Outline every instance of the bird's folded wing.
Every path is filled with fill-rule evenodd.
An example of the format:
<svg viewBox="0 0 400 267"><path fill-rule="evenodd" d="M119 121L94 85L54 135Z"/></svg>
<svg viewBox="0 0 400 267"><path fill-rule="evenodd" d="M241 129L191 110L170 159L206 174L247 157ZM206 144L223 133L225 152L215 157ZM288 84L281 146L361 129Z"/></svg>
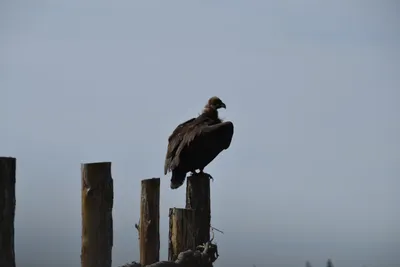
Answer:
<svg viewBox="0 0 400 267"><path fill-rule="evenodd" d="M211 141L216 144L223 149L227 149L230 145L232 138L234 130L233 123L229 121L225 122L212 125L203 125L200 127L196 127L187 132L183 138L179 146L177 153L181 151L185 146L189 146L195 139L212 139Z"/></svg>
<svg viewBox="0 0 400 267"><path fill-rule="evenodd" d="M217 145L222 149L226 149L229 148L233 135L234 131L234 127L232 122L228 121L217 124L208 126L202 128L201 131L200 135L205 137L203 138L210 138L215 140Z"/></svg>
<svg viewBox="0 0 400 267"><path fill-rule="evenodd" d="M188 125L196 119L197 118L193 118L191 119L190 119L182 123L177 126L169 137L168 140L169 142L176 136L180 133L184 126Z"/></svg>
<svg viewBox="0 0 400 267"><path fill-rule="evenodd" d="M169 141L168 150L166 157L164 169L165 175L168 170L172 169L179 164L179 156L183 149L191 145L194 140L202 142L208 140L215 146L215 148L220 150L227 149L230 145L234 130L233 122L228 121L211 125L208 125L207 118L196 118L198 119L193 119L186 122L177 130L175 130L172 137Z"/></svg>
<svg viewBox="0 0 400 267"><path fill-rule="evenodd" d="M167 174L168 170L171 169L171 164L176 154L176 151L178 147L182 140L183 136L185 132L185 127L186 127L195 121L196 118L192 118L182 123L177 126L169 137L168 140L168 144L167 151L165 159L164 168L164 174Z"/></svg>

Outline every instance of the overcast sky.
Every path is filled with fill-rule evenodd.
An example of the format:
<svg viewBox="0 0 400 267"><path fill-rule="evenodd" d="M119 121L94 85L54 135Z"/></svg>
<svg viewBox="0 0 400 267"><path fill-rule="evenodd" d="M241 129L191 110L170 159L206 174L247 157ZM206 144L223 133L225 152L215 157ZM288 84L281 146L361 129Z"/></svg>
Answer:
<svg viewBox="0 0 400 267"><path fill-rule="evenodd" d="M370 266L399 266L400 236L400 169L399 116L400 56L399 3L395 1L248 1L27 1L7 0L0 3L0 148L0 155L17 157L16 257L18 266L48 266L57 260L60 266L79 266L81 233L80 192L80 163L111 160L115 187L113 267L139 258L135 223L139 220L140 179L161 177L161 259L167 259L168 207L184 207L185 186L173 191L169 187L170 174L164 177L163 169L168 137L177 124L198 115L209 97L217 94L228 107L220 113L221 117L234 122L235 134L230 148L222 153L206 169L215 179L212 185L212 224L226 233L215 235L221 255L215 266L303 266L308 259L315 266L324 266L329 257L337 267Z"/></svg>

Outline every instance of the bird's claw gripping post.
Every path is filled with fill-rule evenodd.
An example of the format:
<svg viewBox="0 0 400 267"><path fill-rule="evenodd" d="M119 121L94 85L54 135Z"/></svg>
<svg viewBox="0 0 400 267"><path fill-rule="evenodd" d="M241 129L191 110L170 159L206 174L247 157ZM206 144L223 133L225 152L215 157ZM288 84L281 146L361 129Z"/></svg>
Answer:
<svg viewBox="0 0 400 267"><path fill-rule="evenodd" d="M214 179L210 174L206 173L202 170L199 170L201 171L197 174L202 174L206 176L211 180L214 181Z"/></svg>

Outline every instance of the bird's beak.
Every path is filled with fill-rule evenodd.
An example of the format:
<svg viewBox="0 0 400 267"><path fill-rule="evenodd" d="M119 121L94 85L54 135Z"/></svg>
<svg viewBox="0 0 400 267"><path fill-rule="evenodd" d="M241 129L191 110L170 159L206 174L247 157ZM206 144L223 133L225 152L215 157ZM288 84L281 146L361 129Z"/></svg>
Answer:
<svg viewBox="0 0 400 267"><path fill-rule="evenodd" d="M225 103L221 103L220 107L226 109L226 107Z"/></svg>

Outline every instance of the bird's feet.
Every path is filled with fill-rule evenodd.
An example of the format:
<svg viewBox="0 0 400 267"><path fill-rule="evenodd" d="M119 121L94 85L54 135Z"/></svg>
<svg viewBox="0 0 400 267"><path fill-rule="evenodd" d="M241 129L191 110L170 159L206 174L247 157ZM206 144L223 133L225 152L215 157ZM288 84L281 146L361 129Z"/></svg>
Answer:
<svg viewBox="0 0 400 267"><path fill-rule="evenodd" d="M202 174L206 176L211 180L214 181L214 179L210 174L206 173L202 170L200 170L199 174Z"/></svg>
<svg viewBox="0 0 400 267"><path fill-rule="evenodd" d="M189 176L203 175L207 176L210 180L214 181L214 179L210 174L206 173L202 170L200 168L199 172L195 172L197 171L195 170L190 171L191 175Z"/></svg>
<svg viewBox="0 0 400 267"><path fill-rule="evenodd" d="M198 174L195 170L191 170L193 171L190 171L190 176L193 176Z"/></svg>

